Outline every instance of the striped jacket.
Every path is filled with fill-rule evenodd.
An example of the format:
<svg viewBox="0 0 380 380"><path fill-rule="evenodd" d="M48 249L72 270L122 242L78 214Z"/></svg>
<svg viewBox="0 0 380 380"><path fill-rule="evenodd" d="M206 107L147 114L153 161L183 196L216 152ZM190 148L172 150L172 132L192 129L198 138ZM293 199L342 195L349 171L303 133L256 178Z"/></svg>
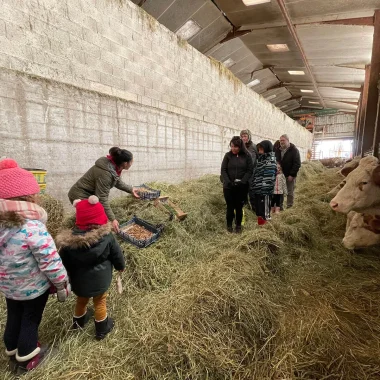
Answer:
<svg viewBox="0 0 380 380"><path fill-rule="evenodd" d="M282 194L286 196L287 194L287 188L286 179L283 173L278 173L276 176L276 177L273 194Z"/></svg>
<svg viewBox="0 0 380 380"><path fill-rule="evenodd" d="M258 155L257 164L254 172L253 179L251 186L250 192L254 194L265 195L272 195L273 193L276 177L277 167L276 160L274 152L270 152Z"/></svg>

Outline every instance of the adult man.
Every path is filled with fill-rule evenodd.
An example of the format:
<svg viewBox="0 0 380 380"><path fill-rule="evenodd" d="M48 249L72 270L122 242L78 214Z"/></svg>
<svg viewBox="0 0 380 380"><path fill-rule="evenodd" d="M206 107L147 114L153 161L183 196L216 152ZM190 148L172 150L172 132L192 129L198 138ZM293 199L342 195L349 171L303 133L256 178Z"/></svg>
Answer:
<svg viewBox="0 0 380 380"><path fill-rule="evenodd" d="M257 159L257 149L256 144L253 143L251 139L252 137L250 130L247 129L240 132L240 136L244 143L247 151L248 151L252 158L253 168L255 168ZM252 210L255 211L255 202L254 198L255 198L254 194L253 194L250 189L249 198ZM253 180L253 174L249 181L249 184L251 184Z"/></svg>
<svg viewBox="0 0 380 380"><path fill-rule="evenodd" d="M294 144L290 143L289 137L285 134L280 137L280 145L275 152L276 156L276 160L281 164L283 172L286 178L287 188L288 192L287 199L287 208L292 207L294 202L294 191L296 182L296 178L301 165L300 155L298 150Z"/></svg>

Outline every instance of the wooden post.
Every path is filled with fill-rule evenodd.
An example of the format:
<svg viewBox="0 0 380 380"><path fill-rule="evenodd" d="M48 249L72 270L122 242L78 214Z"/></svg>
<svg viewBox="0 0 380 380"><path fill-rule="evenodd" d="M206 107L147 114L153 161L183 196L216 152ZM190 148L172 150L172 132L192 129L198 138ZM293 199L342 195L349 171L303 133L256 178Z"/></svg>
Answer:
<svg viewBox="0 0 380 380"><path fill-rule="evenodd" d="M380 79L378 82L378 97L377 110L377 114L375 124L375 129L373 147L374 145L374 156L378 158L379 158L380 154Z"/></svg>
<svg viewBox="0 0 380 380"><path fill-rule="evenodd" d="M357 112L356 110L355 121L354 139L353 148L353 156L357 156L358 155L359 137L360 136L359 123L361 111L362 95L362 93L361 93L359 98Z"/></svg>
<svg viewBox="0 0 380 380"><path fill-rule="evenodd" d="M367 65L365 68L365 81L363 86L361 110L359 124L359 130L360 132L358 144L358 155L362 156L364 152L363 147L365 128L367 109L368 96L369 82L370 77L371 65Z"/></svg>
<svg viewBox="0 0 380 380"><path fill-rule="evenodd" d="M374 33L371 64L369 77L368 96L365 118L362 151L364 153L373 150L374 137L375 131L375 126L377 114L378 94L378 90L377 85L379 80L380 68L380 9L375 11L374 20Z"/></svg>

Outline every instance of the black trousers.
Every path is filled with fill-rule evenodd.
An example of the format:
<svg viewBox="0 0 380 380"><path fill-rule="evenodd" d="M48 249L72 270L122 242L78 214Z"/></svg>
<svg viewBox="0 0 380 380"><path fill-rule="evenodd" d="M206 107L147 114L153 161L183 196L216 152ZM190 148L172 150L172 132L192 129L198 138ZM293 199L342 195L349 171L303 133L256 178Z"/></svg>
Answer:
<svg viewBox="0 0 380 380"><path fill-rule="evenodd" d="M255 209L256 215L261 217L266 220L270 219L271 201L271 195L263 195L255 194Z"/></svg>
<svg viewBox="0 0 380 380"><path fill-rule="evenodd" d="M273 194L271 200L271 207L281 207L283 204L284 195L282 194Z"/></svg>
<svg viewBox="0 0 380 380"><path fill-rule="evenodd" d="M242 185L240 186L234 186L230 188L224 188L223 191L227 207L226 220L227 218L227 226L231 227L235 217L236 226L241 226L242 219L243 213L243 207L245 202L247 198L248 190L248 185Z"/></svg>
<svg viewBox="0 0 380 380"><path fill-rule="evenodd" d="M23 301L15 300L6 298L7 310L7 320L4 335L4 342L7 350L9 351L18 350L18 356L26 356L33 352L37 348L38 338L38 330L42 317L43 312L49 295L49 290L35 299Z"/></svg>

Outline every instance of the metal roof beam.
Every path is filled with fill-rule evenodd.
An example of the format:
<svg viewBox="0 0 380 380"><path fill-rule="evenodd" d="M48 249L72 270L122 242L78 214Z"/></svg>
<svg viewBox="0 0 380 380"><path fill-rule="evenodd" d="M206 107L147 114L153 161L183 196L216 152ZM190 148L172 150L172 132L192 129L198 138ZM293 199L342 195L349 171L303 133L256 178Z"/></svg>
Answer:
<svg viewBox="0 0 380 380"><path fill-rule="evenodd" d="M221 44L231 40L238 37L241 37L251 32L251 30L244 30L238 31L239 27L234 27L233 25L233 30L230 31L225 38L222 39L219 43Z"/></svg>
<svg viewBox="0 0 380 380"><path fill-rule="evenodd" d="M374 18L373 16L371 17L349 18L349 19L334 20L318 22L321 24L327 24L342 25L346 25L367 26L373 26L374 24Z"/></svg>
<svg viewBox="0 0 380 380"><path fill-rule="evenodd" d="M319 91L319 89L313 73L310 66L305 53L294 26L292 23L290 16L287 10L285 5L284 0L276 0L286 21L289 30L300 52L305 65L307 71L312 81L315 90L318 96L323 107L326 107L324 100Z"/></svg>
<svg viewBox="0 0 380 380"><path fill-rule="evenodd" d="M297 18L293 20L293 25L297 26L300 25L318 24L327 23L330 21L339 24L339 22L355 22L370 23L372 18L372 27L374 24L374 14L373 10L366 10L368 11L354 12L348 12L340 14L333 14L321 16L319 15L315 16L303 17ZM281 27L287 25L282 20L277 22L273 22L260 24L250 24L242 25L238 30L256 30L263 29L276 28ZM344 25L350 25L349 23ZM365 25L363 24L357 24L360 25Z"/></svg>

